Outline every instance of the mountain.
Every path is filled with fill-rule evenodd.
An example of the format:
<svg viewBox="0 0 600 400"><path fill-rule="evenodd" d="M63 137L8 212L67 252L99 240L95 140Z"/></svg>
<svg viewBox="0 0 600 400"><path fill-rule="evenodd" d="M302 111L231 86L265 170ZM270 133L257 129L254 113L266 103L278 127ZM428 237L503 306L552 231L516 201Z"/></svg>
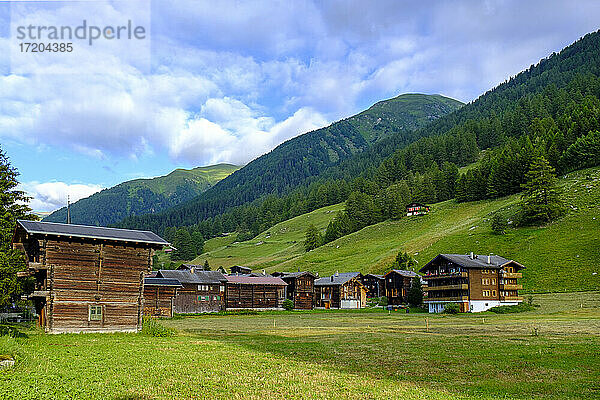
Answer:
<svg viewBox="0 0 600 400"><path fill-rule="evenodd" d="M398 251L408 251L421 266L440 253L485 254L494 253L519 262L526 266L522 282L526 292L600 290L600 263L595 255L600 247L600 207L600 168L596 167L568 174L559 181L565 200L571 207L564 217L547 225L509 228L504 235L492 234L489 217L499 212L508 215L515 211L519 195L475 202L461 203L450 201L432 204L430 214L417 217L404 217L379 223L338 239L309 252L305 252L303 243L307 227L312 224L323 231L336 212L344 208L343 203L325 207L280 223L267 229L253 239L234 243L234 235L210 239L204 244L207 251L193 261L202 265L206 259L213 268L220 266L244 265L258 271L264 269L268 272L306 270L325 276L333 273L358 270L364 273L382 273L388 271Z"/></svg>
<svg viewBox="0 0 600 400"><path fill-rule="evenodd" d="M117 226L129 228L148 229L162 233L166 227L191 225L208 218L221 214L232 207L248 203L269 194L281 195L304 183L309 179L318 175L328 168L365 150L387 138L393 137L397 140L410 137L413 129L421 128L431 121L437 119L462 107L461 102L438 95L404 94L392 99L379 102L367 110L357 115L337 122L323 128L300 135L283 143L270 152L254 160L191 201L159 214L129 217Z"/></svg>
<svg viewBox="0 0 600 400"><path fill-rule="evenodd" d="M180 204L197 196L238 169L238 166L227 164L219 164L214 166L199 167L191 169L177 169L167 175L148 179L139 179L131 180L101 191L78 201L71 205L71 222L77 224L106 226L117 222L130 215L139 215L158 212ZM67 217L67 209L63 207L42 220L48 222L65 222Z"/></svg>

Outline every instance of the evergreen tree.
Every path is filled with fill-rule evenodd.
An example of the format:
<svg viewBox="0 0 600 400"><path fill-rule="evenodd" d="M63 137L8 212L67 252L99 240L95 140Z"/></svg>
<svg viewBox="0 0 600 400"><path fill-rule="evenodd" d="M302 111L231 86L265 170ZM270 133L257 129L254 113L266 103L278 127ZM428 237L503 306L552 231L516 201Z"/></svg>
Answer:
<svg viewBox="0 0 600 400"><path fill-rule="evenodd" d="M321 234L314 224L311 224L307 229L305 237L304 247L307 252L314 249L318 247L322 244L322 238Z"/></svg>
<svg viewBox="0 0 600 400"><path fill-rule="evenodd" d="M201 232L199 231L194 231L191 235L191 237L193 245L195 252L196 255L199 255L203 253L204 245L204 238Z"/></svg>
<svg viewBox="0 0 600 400"><path fill-rule="evenodd" d="M184 228L181 228L176 231L175 239L173 244L176 250L172 252L171 259L174 260L182 260L189 261L195 258L196 252L191 236L188 230Z"/></svg>
<svg viewBox="0 0 600 400"><path fill-rule="evenodd" d="M396 269L411 270L416 264L415 260L406 252L404 252L400 251L397 255L392 269Z"/></svg>
<svg viewBox="0 0 600 400"><path fill-rule="evenodd" d="M211 269L211 268L209 264L208 260L205 260L204 264L203 265L203 270L206 271L210 271Z"/></svg>
<svg viewBox="0 0 600 400"><path fill-rule="evenodd" d="M496 212L491 218L491 228L493 233L502 235L503 234L504 234L507 228L507 224L506 217L501 214L502 213Z"/></svg>
<svg viewBox="0 0 600 400"><path fill-rule="evenodd" d="M539 157L532 162L529 172L526 175L526 182L522 186L524 192L522 196L522 203L525 220L529 222L548 222L554 219L562 213L563 207L560 197L560 192L557 186L557 180L554 174L554 169L544 157Z"/></svg>
<svg viewBox="0 0 600 400"><path fill-rule="evenodd" d="M25 291L32 288L32 279L17 279L16 273L25 269L26 265L25 257L21 251L12 249L12 236L17 219L23 219L36 220L27 204L29 200L25 193L16 189L18 183L17 178L19 174L15 168L11 166L9 160L1 148L0 151L0 274L0 306L5 306Z"/></svg>
<svg viewBox="0 0 600 400"><path fill-rule="evenodd" d="M169 227L165 229L164 234L164 238L170 243L174 243L176 234L177 232L177 228L173 227Z"/></svg>
<svg viewBox="0 0 600 400"><path fill-rule="evenodd" d="M411 282L411 286L407 294L407 300L410 306L420 306L423 302L423 291L421 282L421 278L419 276L415 276Z"/></svg>

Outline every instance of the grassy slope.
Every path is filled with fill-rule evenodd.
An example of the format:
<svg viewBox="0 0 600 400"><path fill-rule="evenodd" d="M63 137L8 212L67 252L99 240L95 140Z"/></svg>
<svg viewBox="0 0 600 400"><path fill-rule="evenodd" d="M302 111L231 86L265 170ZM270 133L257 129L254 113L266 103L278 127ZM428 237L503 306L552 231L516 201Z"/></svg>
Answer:
<svg viewBox="0 0 600 400"><path fill-rule="evenodd" d="M243 265L258 269L278 264L304 253L303 242L306 229L311 223L324 230L337 211L343 209L343 204L331 205L277 224L250 241L240 242L234 242L235 235L210 239L205 244L205 253L197 257L193 262L201 264L207 259L213 268L220 266L228 268L234 265Z"/></svg>
<svg viewBox="0 0 600 400"><path fill-rule="evenodd" d="M277 270L310 270L324 275L338 271L385 272L398 251L405 250L414 254L421 266L439 253L467 253L471 251L481 254L495 253L526 264L523 281L526 291L587 290L600 288L600 262L597 257L600 246L600 169L596 168L570 174L567 179L561 180L565 193L566 202L574 206L565 217L547 226L515 229L510 229L506 235L491 234L488 220L489 214L503 208L509 208L519 201L518 195L502 199L458 204L452 201L435 204L430 214L422 217L409 217L396 221L388 221L368 227L308 253L304 253L301 244L303 233L311 218L318 227L324 228L334 213L324 214L327 209L342 209L341 204L301 216L278 225L288 227L290 233L283 232L272 242L262 234L255 240L221 248L208 254L224 266L238 264L251 266L256 269L265 268L271 272ZM258 241L266 241L267 246L255 246ZM269 232L273 233L278 231L274 228Z"/></svg>
<svg viewBox="0 0 600 400"><path fill-rule="evenodd" d="M29 338L0 337L0 354L15 355L15 370L0 371L0 398L9 400L41 399L184 399L203 398L226 399L417 399L513 399L590 399L598 396L600 349L600 292L535 296L542 308L516 315L481 314L453 316L429 315L429 332L425 330L424 315L364 310L262 313L254 316L204 316L162 321L177 330L177 336L162 338L131 334L45 335L31 331ZM534 326L539 335L531 334Z"/></svg>

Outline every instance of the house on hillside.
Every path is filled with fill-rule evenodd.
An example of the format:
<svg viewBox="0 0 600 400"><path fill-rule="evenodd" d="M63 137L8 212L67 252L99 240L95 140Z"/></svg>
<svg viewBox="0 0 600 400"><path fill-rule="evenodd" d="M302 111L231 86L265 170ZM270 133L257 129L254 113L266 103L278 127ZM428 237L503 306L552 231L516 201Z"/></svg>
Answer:
<svg viewBox="0 0 600 400"><path fill-rule="evenodd" d="M294 302L294 308L299 309L310 309L314 308L314 300L315 288L314 284L316 277L315 275L307 271L301 272L287 272L273 273L272 275L280 278L288 284L286 292L287 292L286 297Z"/></svg>
<svg viewBox="0 0 600 400"><path fill-rule="evenodd" d="M361 276L361 281L364 286L367 292L367 298L372 298L385 296L385 280L383 275L373 274L366 274Z"/></svg>
<svg viewBox="0 0 600 400"><path fill-rule="evenodd" d="M143 314L148 316L157 317L171 317L174 315L175 299L178 289L183 287L177 279L158 278L154 276L148 276L144 278L144 293Z"/></svg>
<svg viewBox="0 0 600 400"><path fill-rule="evenodd" d="M169 244L153 232L19 220L16 225L12 241L14 248L23 251L28 262L28 269L18 276L29 275L35 277L35 290L29 297L34 300L40 326L48 333L79 332L134 332L141 329L143 309L144 276L151 271L153 252Z"/></svg>
<svg viewBox="0 0 600 400"><path fill-rule="evenodd" d="M278 277L268 276L258 276L226 275L226 309L254 309L258 310L269 309L277 309L282 308L286 295L286 291L287 283Z"/></svg>
<svg viewBox="0 0 600 400"><path fill-rule="evenodd" d="M413 271L399 270L394 269L384 275L385 285L385 294L388 299L388 304L393 305L398 305L407 303L407 295L414 277L419 275Z"/></svg>
<svg viewBox="0 0 600 400"><path fill-rule="evenodd" d="M516 305L524 299L519 295L518 290L522 289L522 285L518 283L518 279L522 278L522 271L525 267L517 262L494 255L476 255L471 253L466 255L460 254L440 254L428 263L420 270L428 284L426 288L427 296L423 301L429 306L429 312L442 312L446 303L457 303L461 312L480 312L499 305Z"/></svg>
<svg viewBox="0 0 600 400"><path fill-rule="evenodd" d="M226 277L218 271L204 271L202 266L187 265L187 266L177 270L158 270L156 277L161 278L175 279L180 282L182 286L177 292L174 302L174 312L183 314L196 313L216 312L224 310L225 306L225 285L227 281Z"/></svg>
<svg viewBox="0 0 600 400"><path fill-rule="evenodd" d="M406 210L407 216L414 216L423 215L427 214L430 210L430 207L426 205L419 203L412 203L408 205L407 204Z"/></svg>
<svg viewBox="0 0 600 400"><path fill-rule="evenodd" d="M366 289L360 280L361 274L357 272L351 272L347 273L337 273L329 277L325 277L315 280L315 301L316 307L329 309L331 308L354 309L362 308L366 306Z"/></svg>
<svg viewBox="0 0 600 400"><path fill-rule="evenodd" d="M247 275L252 273L252 269L248 267L240 266L232 266L230 269L231 274Z"/></svg>

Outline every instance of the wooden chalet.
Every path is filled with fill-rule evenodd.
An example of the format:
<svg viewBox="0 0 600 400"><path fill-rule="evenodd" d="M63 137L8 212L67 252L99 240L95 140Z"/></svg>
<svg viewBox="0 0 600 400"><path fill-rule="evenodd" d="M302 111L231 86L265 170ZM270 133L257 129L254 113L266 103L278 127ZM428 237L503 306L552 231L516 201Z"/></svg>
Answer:
<svg viewBox="0 0 600 400"><path fill-rule="evenodd" d="M232 266L230 269L231 274L241 274L243 275L252 273L252 269L248 267L240 266Z"/></svg>
<svg viewBox="0 0 600 400"><path fill-rule="evenodd" d="M281 308L286 297L286 291L287 283L278 277L263 276L226 275L226 309L255 309L259 310L266 309L276 309Z"/></svg>
<svg viewBox="0 0 600 400"><path fill-rule="evenodd" d="M182 286L177 292L174 302L174 312L183 314L196 313L217 312L225 309L225 285L227 281L226 277L218 271L204 271L201 266L183 266L182 269L174 270L161 270L157 272L157 277L173 279L179 281Z"/></svg>
<svg viewBox="0 0 600 400"><path fill-rule="evenodd" d="M414 216L423 215L427 214L430 210L430 207L426 205L419 203L412 203L408 205L407 204L406 210L407 216Z"/></svg>
<svg viewBox="0 0 600 400"><path fill-rule="evenodd" d="M147 316L158 317L171 317L174 315L175 299L178 289L182 287L181 283L175 279L159 278L151 276L144 278L144 295L143 314Z"/></svg>
<svg viewBox="0 0 600 400"><path fill-rule="evenodd" d="M499 305L516 305L524 300L517 291L523 288L518 282L518 278L522 278L522 271L525 267L517 262L494 255L476 255L472 253L467 255L457 254L440 254L428 263L420 270L428 284L426 288L427 296L423 302L429 306L429 312L442 312L446 303L457 303L461 312L480 312Z"/></svg>
<svg viewBox="0 0 600 400"><path fill-rule="evenodd" d="M388 299L388 304L393 305L398 305L407 303L407 295L414 277L419 275L413 271L401 270L392 270L384 275L385 285L385 294Z"/></svg>
<svg viewBox="0 0 600 400"><path fill-rule="evenodd" d="M30 297L34 300L40 326L49 333L74 332L94 332L137 331L141 329L143 308L144 277L151 269L153 252L169 244L153 232L18 220L13 237L13 248L24 251L28 264L27 270L19 275L29 275L35 277L35 290Z"/></svg>
<svg viewBox="0 0 600 400"><path fill-rule="evenodd" d="M376 298L380 297L385 296L385 280L383 275L373 274L366 274L361 276L361 282L365 287L367 294L367 298Z"/></svg>
<svg viewBox="0 0 600 400"><path fill-rule="evenodd" d="M317 277L309 272L306 271L302 272L288 272L274 273L273 276L279 277L288 284L286 297L294 302L294 308L299 309L310 309L314 308L314 299L315 289L314 282Z"/></svg>
<svg viewBox="0 0 600 400"><path fill-rule="evenodd" d="M315 303L316 307L329 309L331 308L354 309L362 308L366 306L366 290L360 279L361 275L357 272L351 272L347 273L337 273L329 277L325 277L315 280Z"/></svg>

